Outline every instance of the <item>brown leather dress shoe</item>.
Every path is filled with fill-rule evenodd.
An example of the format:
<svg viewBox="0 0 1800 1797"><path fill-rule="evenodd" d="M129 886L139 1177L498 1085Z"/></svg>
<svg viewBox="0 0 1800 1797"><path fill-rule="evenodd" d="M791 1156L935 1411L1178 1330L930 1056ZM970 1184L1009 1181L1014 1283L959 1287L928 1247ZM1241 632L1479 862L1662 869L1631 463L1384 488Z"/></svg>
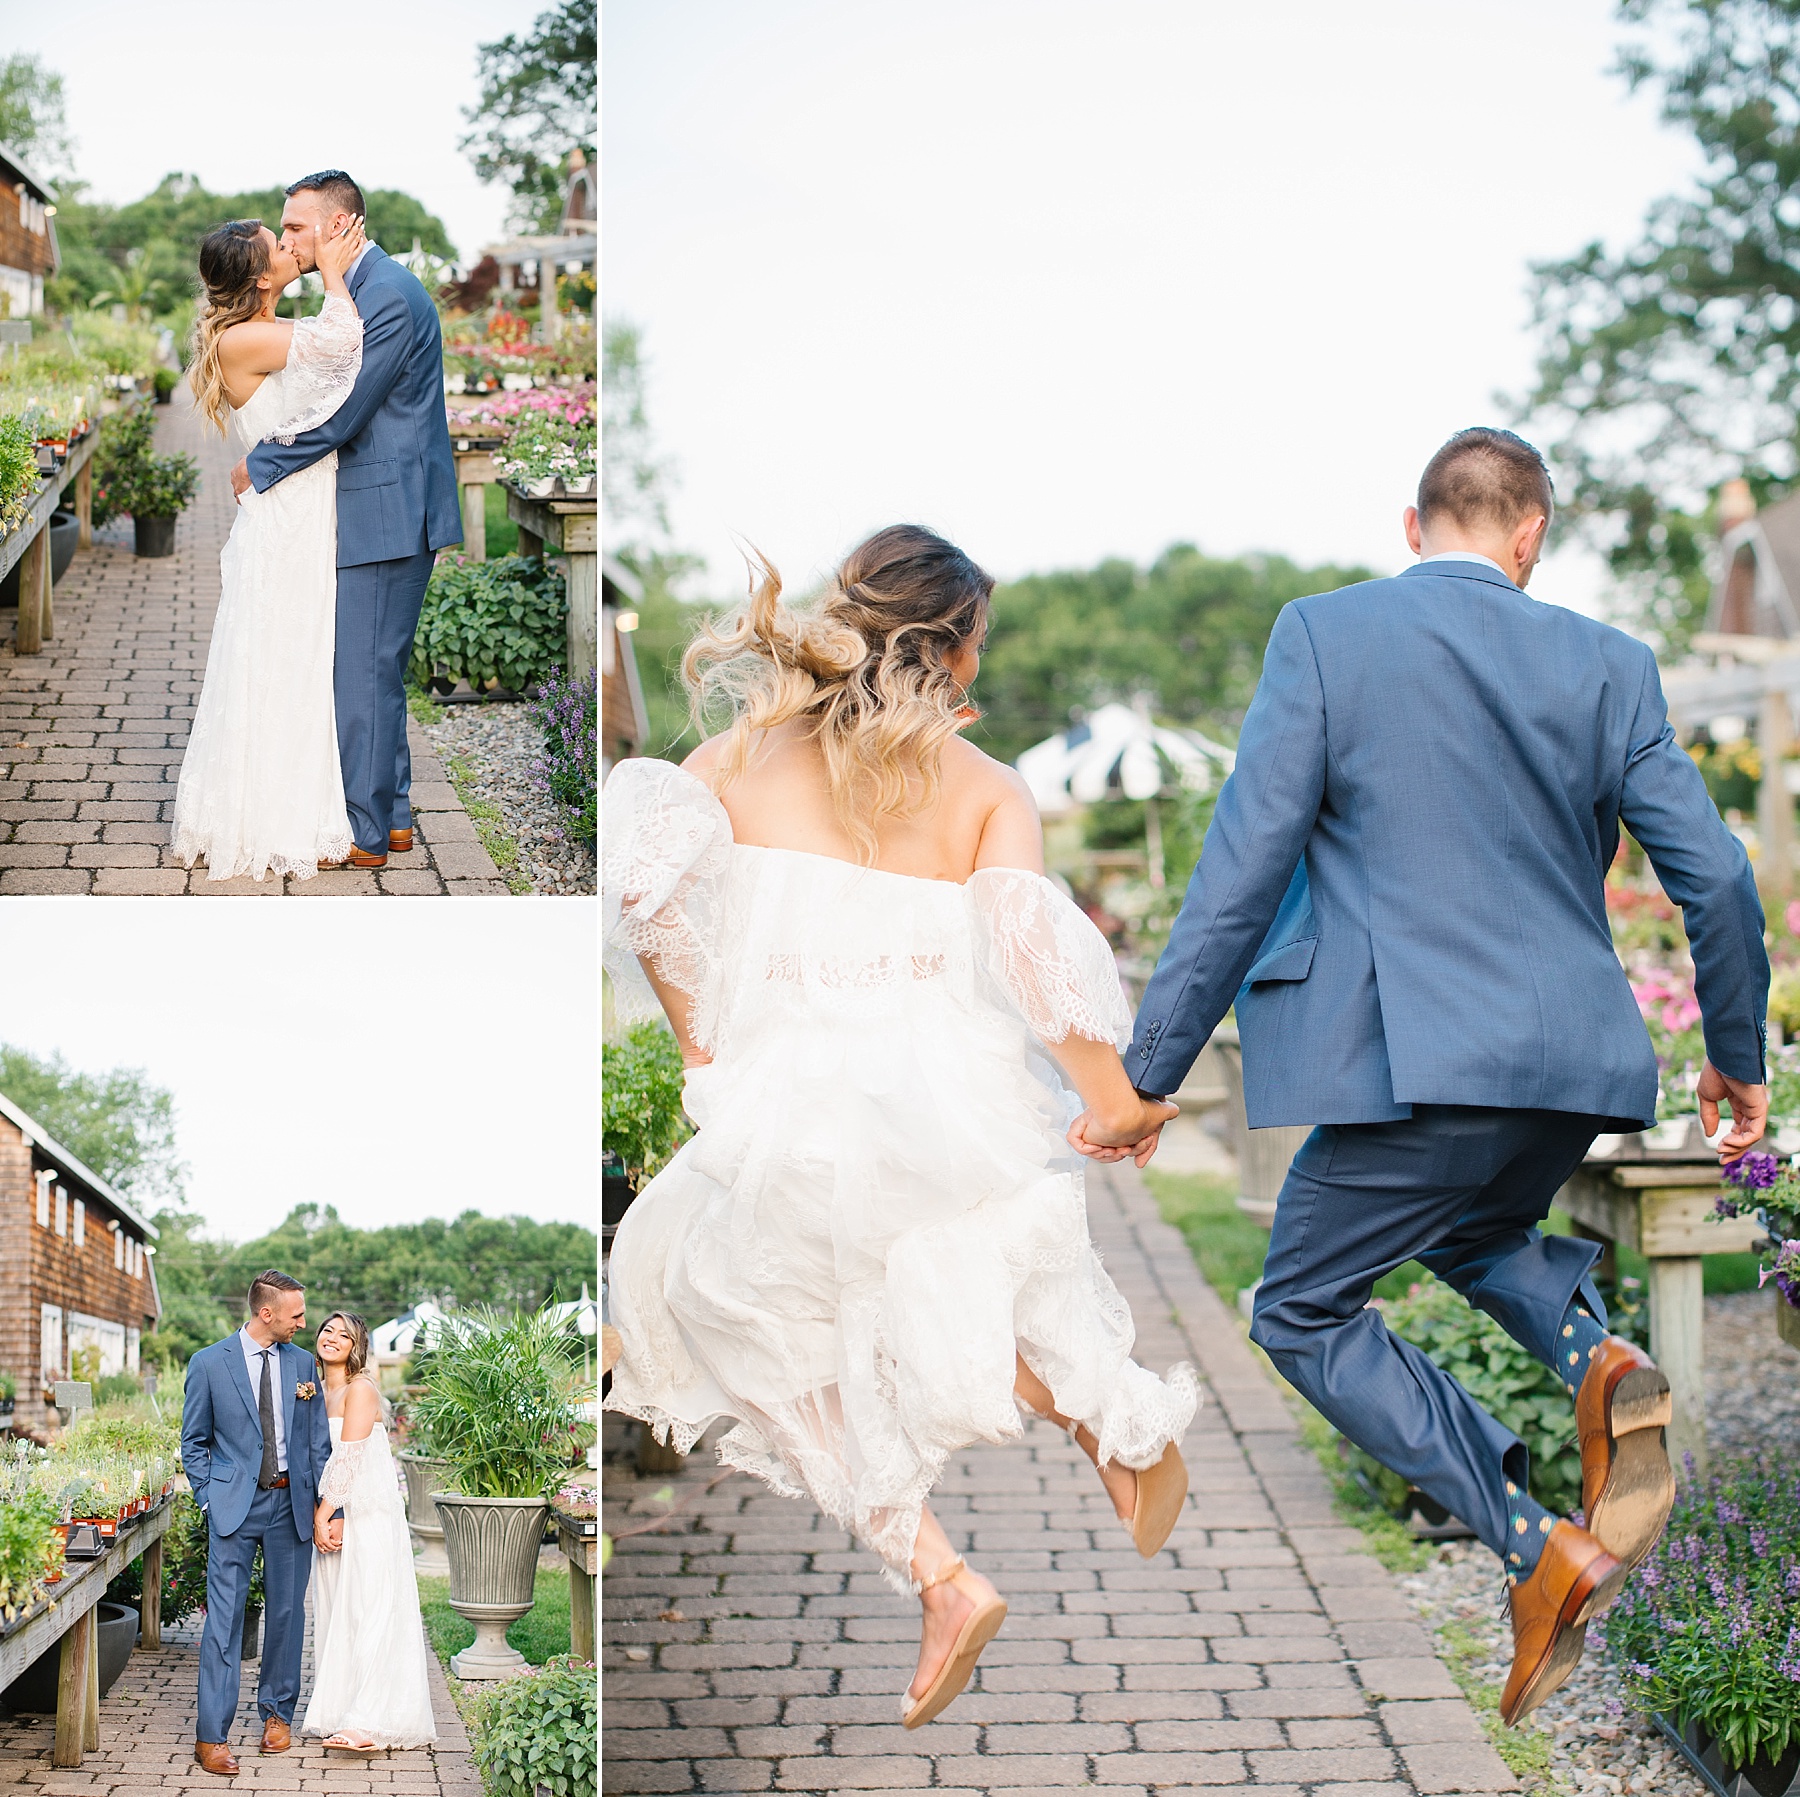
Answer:
<svg viewBox="0 0 1800 1797"><path fill-rule="evenodd" d="M226 1777L238 1776L241 1767L227 1744L196 1742L195 1759L202 1769L211 1774Z"/></svg>
<svg viewBox="0 0 1800 1797"><path fill-rule="evenodd" d="M317 865L322 869L333 869L347 867L355 869L380 869L386 866L387 854L376 854L354 846L343 860L321 861Z"/></svg>
<svg viewBox="0 0 1800 1797"><path fill-rule="evenodd" d="M413 830L410 828L390 830L388 844L389 854L398 854L411 852L413 848Z"/></svg>
<svg viewBox="0 0 1800 1797"><path fill-rule="evenodd" d="M1563 1519L1552 1529L1533 1574L1510 1587L1510 1605L1515 1647L1513 1663L1501 1699L1501 1718L1511 1727L1556 1691L1580 1662L1588 1619L1612 1600L1625 1579L1627 1569L1584 1530Z"/></svg>
<svg viewBox="0 0 1800 1797"><path fill-rule="evenodd" d="M1576 1398L1586 1528L1629 1572L1646 1558L1665 1529L1677 1493L1667 1449L1665 1432L1673 1411L1668 1380L1642 1350L1618 1336L1609 1336L1594 1350Z"/></svg>
<svg viewBox="0 0 1800 1797"><path fill-rule="evenodd" d="M262 1754L279 1754L289 1750L292 1742L290 1725L275 1715L265 1719L261 1748Z"/></svg>

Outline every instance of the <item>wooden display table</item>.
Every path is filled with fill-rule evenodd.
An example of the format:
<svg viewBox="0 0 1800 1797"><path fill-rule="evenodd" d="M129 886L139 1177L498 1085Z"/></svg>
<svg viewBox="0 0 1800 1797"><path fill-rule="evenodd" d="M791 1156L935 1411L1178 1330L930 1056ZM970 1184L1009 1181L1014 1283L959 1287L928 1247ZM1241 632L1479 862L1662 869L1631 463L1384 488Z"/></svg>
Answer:
<svg viewBox="0 0 1800 1797"><path fill-rule="evenodd" d="M596 1519L580 1520L553 1510L560 1545L568 1564L570 1583L571 1621L571 1652L576 1659L591 1660L595 1659L595 1582L598 1569L598 1524Z"/></svg>
<svg viewBox="0 0 1800 1797"><path fill-rule="evenodd" d="M598 565L597 497L533 498L506 484L508 517L519 527L518 553L523 556L541 556L547 546L565 557L568 564L567 587L568 602L566 675L578 679L595 671L597 665Z"/></svg>
<svg viewBox="0 0 1800 1797"><path fill-rule="evenodd" d="M464 530L462 553L468 559L484 562L487 558L485 523L485 487L498 482L500 477L493 461L493 451L506 440L498 435L463 435L452 432L452 442Z"/></svg>
<svg viewBox="0 0 1800 1797"><path fill-rule="evenodd" d="M54 628L49 523L70 483L75 485L75 509L80 524L79 547L90 547L92 540L92 460L99 441L98 428L89 431L54 475L45 477L38 496L19 526L0 540L0 577L19 567L19 614L15 642L16 654L40 654L43 642L53 639Z"/></svg>
<svg viewBox="0 0 1800 1797"><path fill-rule="evenodd" d="M1702 1256L1749 1251L1765 1232L1753 1217L1714 1220L1714 1202L1723 1189L1719 1162L1711 1154L1592 1160L1581 1166L1554 1201L1575 1223L1577 1234L1603 1243L1603 1266L1619 1244L1642 1254L1649 1262L1650 1352L1670 1382L1674 1412L1667 1443L1673 1460L1690 1451L1702 1465L1707 1455L1703 1375L1703 1301Z"/></svg>
<svg viewBox="0 0 1800 1797"><path fill-rule="evenodd" d="M140 1605L141 1647L159 1649L163 1538L171 1520L173 1499L165 1498L155 1507L122 1527L105 1555L93 1561L67 1563L64 1579L49 1588L48 1598L0 1637L0 1689L11 1683L55 1643L61 1643L52 1765L64 1769L80 1768L84 1753L99 1748L98 1644L95 1613L110 1581L141 1555L144 1562Z"/></svg>

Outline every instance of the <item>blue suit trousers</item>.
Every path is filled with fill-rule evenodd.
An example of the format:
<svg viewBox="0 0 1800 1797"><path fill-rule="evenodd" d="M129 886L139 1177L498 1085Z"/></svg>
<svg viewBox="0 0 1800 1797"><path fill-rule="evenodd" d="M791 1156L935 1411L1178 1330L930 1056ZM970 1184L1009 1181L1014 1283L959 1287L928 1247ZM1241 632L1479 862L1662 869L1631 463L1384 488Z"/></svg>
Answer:
<svg viewBox="0 0 1800 1797"><path fill-rule="evenodd" d="M407 739L406 673L426 587L435 561L434 552L424 550L404 558L338 568L334 689L340 761L351 830L358 846L368 852L386 854L389 831L412 826L409 799L411 770Z"/></svg>
<svg viewBox="0 0 1800 1797"><path fill-rule="evenodd" d="M1578 1290L1602 1323L1606 1313L1589 1276L1599 1245L1538 1229L1558 1191L1609 1119L1554 1111L1418 1105L1409 1120L1317 1127L1296 1155L1280 1197L1251 1333L1281 1373L1345 1436L1465 1521L1492 1550L1503 1554L1507 1528L1506 1481L1526 1484L1527 1449L1422 1352L1393 1335L1369 1301L1376 1280L1415 1257L1545 1364L1556 1365L1559 1326Z"/></svg>
<svg viewBox="0 0 1800 1797"><path fill-rule="evenodd" d="M306 1590L312 1562L313 1542L301 1539L295 1523L289 1489L256 1492L244 1524L228 1537L209 1531L206 1610L201 1647L196 1740L228 1744L240 1699L240 1670L246 1600L256 1545L261 1541L264 1558L265 1615L257 1705L262 1719L276 1716L291 1725L300 1690Z"/></svg>

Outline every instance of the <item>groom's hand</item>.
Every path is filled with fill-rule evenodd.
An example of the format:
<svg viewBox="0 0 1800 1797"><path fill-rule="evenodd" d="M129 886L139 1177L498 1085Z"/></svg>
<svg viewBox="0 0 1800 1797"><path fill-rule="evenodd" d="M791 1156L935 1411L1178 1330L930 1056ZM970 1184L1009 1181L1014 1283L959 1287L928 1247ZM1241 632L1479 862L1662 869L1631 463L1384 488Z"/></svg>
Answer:
<svg viewBox="0 0 1800 1797"><path fill-rule="evenodd" d="M1709 1140L1719 1133L1721 1101L1729 1101L1733 1126L1716 1146L1721 1162L1735 1160L1753 1146L1764 1134L1769 1104L1769 1091L1766 1085L1741 1082L1719 1072L1708 1059L1704 1062L1696 1086L1702 1130Z"/></svg>
<svg viewBox="0 0 1800 1797"><path fill-rule="evenodd" d="M1065 1136L1070 1146L1088 1158L1112 1163L1129 1157L1142 1169L1156 1152L1162 1127L1179 1112L1176 1104L1138 1094L1137 1107L1130 1115L1103 1118L1091 1107L1077 1118Z"/></svg>
<svg viewBox="0 0 1800 1797"><path fill-rule="evenodd" d="M247 467L247 457L237 463L232 469L230 478L234 495L240 503L243 495L251 488L252 484Z"/></svg>

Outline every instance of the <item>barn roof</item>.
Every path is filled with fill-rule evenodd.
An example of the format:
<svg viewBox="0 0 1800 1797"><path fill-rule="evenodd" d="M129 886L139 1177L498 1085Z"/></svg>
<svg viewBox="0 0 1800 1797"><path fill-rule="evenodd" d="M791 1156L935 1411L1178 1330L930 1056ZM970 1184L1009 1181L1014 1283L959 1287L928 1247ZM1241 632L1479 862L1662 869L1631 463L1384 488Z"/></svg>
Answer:
<svg viewBox="0 0 1800 1797"><path fill-rule="evenodd" d="M114 1188L72 1153L54 1140L42 1126L4 1094L0 1092L0 1113L13 1123L30 1139L38 1153L64 1174L84 1187L109 1208L151 1240L158 1238L158 1229Z"/></svg>
<svg viewBox="0 0 1800 1797"><path fill-rule="evenodd" d="M57 197L55 189L35 174L20 153L4 142L0 142L0 165L21 178L43 200L54 204Z"/></svg>

